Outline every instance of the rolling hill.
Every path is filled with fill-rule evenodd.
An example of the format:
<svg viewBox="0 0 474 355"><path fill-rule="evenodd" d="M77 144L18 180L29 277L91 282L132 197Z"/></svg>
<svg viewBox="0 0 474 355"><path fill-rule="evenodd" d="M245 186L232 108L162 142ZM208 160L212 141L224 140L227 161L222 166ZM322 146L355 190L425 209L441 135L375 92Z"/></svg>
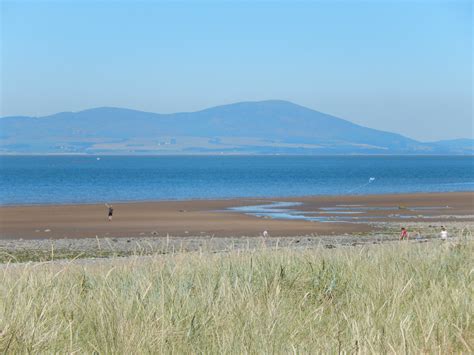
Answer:
<svg viewBox="0 0 474 355"><path fill-rule="evenodd" d="M214 107L200 111L169 114L159 114L120 108L103 107L76 112L65 112L43 117L12 116L0 118L0 154L7 154L472 154L474 140L470 139L424 143L393 133L373 129L354 124L349 121L288 102L276 101L244 102Z"/></svg>

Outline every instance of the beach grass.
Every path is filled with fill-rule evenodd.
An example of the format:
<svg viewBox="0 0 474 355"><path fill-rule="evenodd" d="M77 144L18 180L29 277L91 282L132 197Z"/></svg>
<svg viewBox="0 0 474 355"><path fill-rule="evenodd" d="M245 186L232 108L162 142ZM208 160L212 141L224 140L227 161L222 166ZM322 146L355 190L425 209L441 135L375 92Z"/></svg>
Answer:
<svg viewBox="0 0 474 355"><path fill-rule="evenodd" d="M3 266L0 270L0 351L10 353L257 353L361 352L366 353L453 353L474 351L473 303L474 254L473 242L464 240L454 243L431 242L427 243L404 242L370 246L309 249L305 250L266 248L254 250L237 250L226 253L187 253L115 259L90 263L22 264Z"/></svg>

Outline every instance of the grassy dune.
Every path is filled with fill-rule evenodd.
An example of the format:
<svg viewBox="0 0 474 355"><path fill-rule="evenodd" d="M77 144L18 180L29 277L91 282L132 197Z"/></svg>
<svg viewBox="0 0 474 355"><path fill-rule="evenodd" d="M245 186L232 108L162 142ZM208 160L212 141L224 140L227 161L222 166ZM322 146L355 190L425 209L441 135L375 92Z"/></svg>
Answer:
<svg viewBox="0 0 474 355"><path fill-rule="evenodd" d="M366 247L302 250L274 249L216 254L189 253L111 261L82 265L21 265L0 269L0 350L8 352L56 352L141 353L145 352L208 353L339 352L434 352L445 353L474 351L473 302L474 253L472 241L453 244L433 242L423 244L405 243Z"/></svg>

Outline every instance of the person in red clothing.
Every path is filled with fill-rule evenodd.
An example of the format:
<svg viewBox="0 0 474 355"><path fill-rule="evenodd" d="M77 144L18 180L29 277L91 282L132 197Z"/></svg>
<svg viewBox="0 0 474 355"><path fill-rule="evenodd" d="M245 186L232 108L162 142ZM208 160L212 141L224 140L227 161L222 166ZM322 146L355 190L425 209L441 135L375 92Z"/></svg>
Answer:
<svg viewBox="0 0 474 355"><path fill-rule="evenodd" d="M401 230L401 232L399 240L409 240L409 235L406 229L407 228L402 227Z"/></svg>

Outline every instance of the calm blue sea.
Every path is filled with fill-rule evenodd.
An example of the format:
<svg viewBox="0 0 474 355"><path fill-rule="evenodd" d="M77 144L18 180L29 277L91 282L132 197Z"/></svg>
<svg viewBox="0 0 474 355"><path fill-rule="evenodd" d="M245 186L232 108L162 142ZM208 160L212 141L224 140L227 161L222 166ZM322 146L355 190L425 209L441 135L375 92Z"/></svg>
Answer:
<svg viewBox="0 0 474 355"><path fill-rule="evenodd" d="M94 156L2 156L0 160L0 203L4 205L19 204L82 203L114 201L205 199L243 197L263 197L317 195L394 193L450 191L474 191L474 157L443 157L356 156L346 157L272 156L174 156L157 157L105 156L98 158Z"/></svg>

